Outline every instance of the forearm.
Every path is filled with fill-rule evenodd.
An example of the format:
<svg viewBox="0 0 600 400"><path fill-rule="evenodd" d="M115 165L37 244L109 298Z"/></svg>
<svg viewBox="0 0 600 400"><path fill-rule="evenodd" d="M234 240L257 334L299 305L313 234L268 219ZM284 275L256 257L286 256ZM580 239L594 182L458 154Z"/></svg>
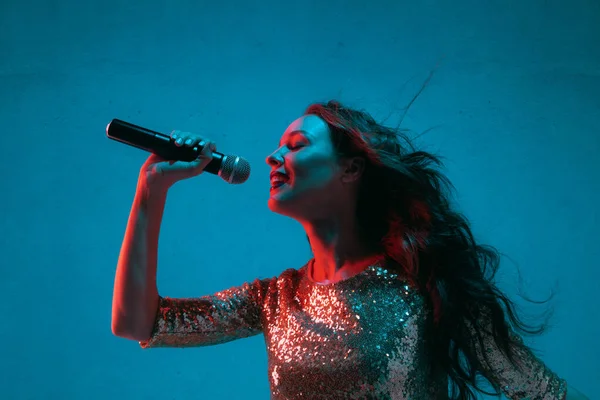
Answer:
<svg viewBox="0 0 600 400"><path fill-rule="evenodd" d="M150 194L146 187L140 182L135 195L118 261L114 285L112 312L112 330L115 335L139 341L147 339L151 333L156 314L158 303L158 292L156 283L158 244L160 227L167 195L166 191Z"/></svg>

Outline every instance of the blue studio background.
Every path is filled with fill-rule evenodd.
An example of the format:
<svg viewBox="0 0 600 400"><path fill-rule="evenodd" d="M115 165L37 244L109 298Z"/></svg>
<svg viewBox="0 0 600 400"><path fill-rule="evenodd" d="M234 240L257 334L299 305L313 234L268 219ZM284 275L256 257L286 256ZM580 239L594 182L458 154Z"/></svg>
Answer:
<svg viewBox="0 0 600 400"><path fill-rule="evenodd" d="M502 287L518 301L517 265L523 275L526 293L543 300L555 288L553 329L543 337L527 338L550 367L591 398L600 398L599 247L600 159L600 2L589 0L476 1L472 0L382 1L228 1L2 0L0 4L0 68L1 256L0 399L265 399L269 396L266 355L262 335L208 348L141 350L137 343L114 337L110 329L113 277L139 170L148 154L105 138L105 126L115 117L165 133L175 129L198 132L215 140L222 152L238 153L252 162L252 176L244 185L232 186L209 174L176 184L170 191L161 232L158 279L160 294L172 297L200 296L302 266L311 255L301 226L268 210L269 169L263 160L275 148L282 132L312 102L335 98L394 123L435 66L440 65L427 88L411 108L402 125L417 132L436 127L418 140L421 145L446 157L448 174L457 188L456 203L469 218L480 241L496 246L513 260L505 259L499 278Z"/></svg>

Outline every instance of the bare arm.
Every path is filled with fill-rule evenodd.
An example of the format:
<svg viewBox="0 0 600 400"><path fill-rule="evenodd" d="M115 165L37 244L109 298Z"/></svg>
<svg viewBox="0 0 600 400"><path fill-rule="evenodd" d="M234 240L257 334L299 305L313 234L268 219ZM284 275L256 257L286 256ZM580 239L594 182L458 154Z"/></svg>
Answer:
<svg viewBox="0 0 600 400"><path fill-rule="evenodd" d="M130 213L118 261L114 285L112 308L112 331L116 336L141 341L149 338L155 321L159 297L156 283L158 242L160 227L167 195L166 190L156 190L151 193L144 180L140 178Z"/></svg>
<svg viewBox="0 0 600 400"><path fill-rule="evenodd" d="M151 154L141 168L136 191L118 261L114 285L111 328L114 335L121 337L141 341L151 338L159 307L159 297L156 283L158 239L168 190L176 182L199 175L212 159L212 152L216 150L215 144L211 141L186 132L174 131L170 134L176 146L194 147L202 142L203 147L197 159L190 162L164 160L157 155Z"/></svg>
<svg viewBox="0 0 600 400"><path fill-rule="evenodd" d="M262 320L262 306L273 278L267 278L227 289L214 294L195 298L182 298L176 299L159 296L156 283L158 238L167 192L159 186L149 190L143 180L140 179L129 218L118 262L114 288L112 315L112 331L117 336L138 341L142 348L161 347L181 347L214 345L259 334L263 331Z"/></svg>

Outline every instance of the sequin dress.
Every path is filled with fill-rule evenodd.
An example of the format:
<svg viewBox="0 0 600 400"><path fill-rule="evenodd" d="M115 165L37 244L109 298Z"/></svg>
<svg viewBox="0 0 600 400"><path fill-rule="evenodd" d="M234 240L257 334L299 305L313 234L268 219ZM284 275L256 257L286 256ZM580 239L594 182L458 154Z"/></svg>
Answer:
<svg viewBox="0 0 600 400"><path fill-rule="evenodd" d="M157 347L181 347L214 345L259 334L264 335L268 357L268 374L272 400L311 399L428 399L448 399L448 380L446 375L434 370L425 333L432 323L432 314L422 296L391 272L380 266L373 266L347 279L331 284L320 284L312 281L307 271L310 263L299 269L288 269L277 277L260 279L207 296L190 299L161 298L152 338L139 344L144 348ZM531 353L519 354L523 370L515 371L489 341L484 351L491 362L486 375L499 384L507 397L513 399L564 399L566 395L566 382L555 374Z"/></svg>

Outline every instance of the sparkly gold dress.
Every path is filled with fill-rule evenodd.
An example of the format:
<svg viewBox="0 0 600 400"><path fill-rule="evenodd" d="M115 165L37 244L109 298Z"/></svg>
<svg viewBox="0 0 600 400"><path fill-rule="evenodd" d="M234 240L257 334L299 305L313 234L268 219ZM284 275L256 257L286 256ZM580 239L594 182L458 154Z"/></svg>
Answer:
<svg viewBox="0 0 600 400"><path fill-rule="evenodd" d="M161 298L154 330L150 339L140 343L143 348L164 347L209 346L264 333L268 360L268 374L272 399L396 399L448 399L448 377L442 373L434 371L425 332L432 325L432 314L422 296L391 272L380 266L373 266L347 279L332 284L321 284L311 281L308 271L310 262L299 270L289 268L277 277L257 280L207 296L190 299ZM489 339L484 350L491 361L486 376L498 383L507 397L513 399L564 399L566 395L566 382L551 371L532 353L519 354L522 371L514 370Z"/></svg>

